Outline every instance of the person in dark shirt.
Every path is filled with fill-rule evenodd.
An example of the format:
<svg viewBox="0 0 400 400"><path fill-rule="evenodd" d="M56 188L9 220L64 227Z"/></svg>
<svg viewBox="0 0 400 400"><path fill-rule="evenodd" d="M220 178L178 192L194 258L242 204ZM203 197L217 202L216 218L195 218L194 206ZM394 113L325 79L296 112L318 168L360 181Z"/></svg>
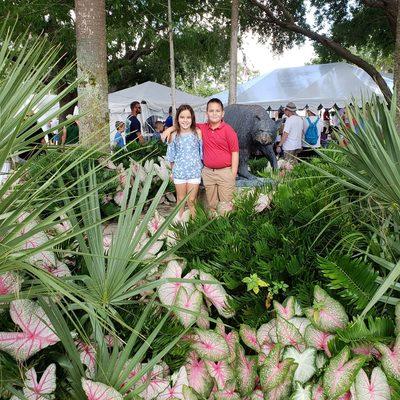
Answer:
<svg viewBox="0 0 400 400"><path fill-rule="evenodd" d="M130 104L131 112L127 119L126 124L126 143L128 144L133 141L137 139L141 144L144 144L144 139L141 132L141 126L140 122L137 117L141 112L141 104L137 101L135 101Z"/></svg>
<svg viewBox="0 0 400 400"><path fill-rule="evenodd" d="M164 128L168 128L172 126L173 124L172 107L173 106L169 107L169 115L165 121L164 126L166 127Z"/></svg>
<svg viewBox="0 0 400 400"><path fill-rule="evenodd" d="M79 142L79 127L77 121L73 121L71 124L66 127L63 127L63 134L61 140L62 145L66 144L78 144ZM70 119L74 117L70 114L66 115L66 119Z"/></svg>

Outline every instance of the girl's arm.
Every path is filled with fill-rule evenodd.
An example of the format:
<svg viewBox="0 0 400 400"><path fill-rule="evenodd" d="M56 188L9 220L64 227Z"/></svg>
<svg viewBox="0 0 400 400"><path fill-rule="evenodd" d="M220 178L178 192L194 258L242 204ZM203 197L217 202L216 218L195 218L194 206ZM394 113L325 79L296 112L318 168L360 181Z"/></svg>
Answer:
<svg viewBox="0 0 400 400"><path fill-rule="evenodd" d="M163 141L171 142L170 141L171 135L176 131L176 127L173 125L165 130L161 135L162 142Z"/></svg>

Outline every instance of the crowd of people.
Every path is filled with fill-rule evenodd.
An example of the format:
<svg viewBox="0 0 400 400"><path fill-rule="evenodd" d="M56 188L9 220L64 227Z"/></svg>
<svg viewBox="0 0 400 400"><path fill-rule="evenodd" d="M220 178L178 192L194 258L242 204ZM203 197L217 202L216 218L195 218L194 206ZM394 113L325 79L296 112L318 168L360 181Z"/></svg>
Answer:
<svg viewBox="0 0 400 400"><path fill-rule="evenodd" d="M207 123L196 123L195 112L189 104L179 106L174 119L172 107L170 107L168 116L164 122L160 121L155 122L151 140L166 142L166 158L171 167L171 178L175 184L178 203L186 199L191 216L195 216L195 205L201 180L204 186L208 205L211 212L230 208L234 193L239 161L239 146L237 134L230 125L224 122L224 105L219 99L215 98L208 101L206 109ZM297 163L299 158L313 155L314 149L327 145L332 131L336 126L328 110L320 110L311 106L307 108L305 117L299 116L295 103L289 102L277 117L283 121L274 146L276 154L292 164ZM132 142L146 143L138 116L141 112L141 104L134 100L130 105L131 112L125 121L116 121L112 145L114 149L124 148ZM75 144L79 142L79 125L75 120L66 126L60 133L55 130L51 121L46 128L51 132L46 141L51 144ZM346 119L344 113L338 113L338 118ZM178 216L183 216L184 207L182 207ZM29 154L21 153L22 158L29 157ZM71 119L73 115L68 115L66 119ZM38 135L37 130L31 135ZM33 145L38 148L36 141Z"/></svg>
<svg viewBox="0 0 400 400"><path fill-rule="evenodd" d="M239 145L236 133L229 125L224 122L224 105L219 99L215 98L208 101L206 111L207 123L196 123L195 114L191 106L186 104L179 106L174 119L171 106L168 117L164 122L156 121L154 125L154 131L151 140L162 141L167 143L166 158L171 167L171 178L176 186L177 201L181 202L186 198L190 213L193 217L195 213L195 205L201 180L204 186L209 210L214 213L217 209L229 209L234 194L239 158ZM315 155L314 149L326 146L330 139L331 133L339 121L332 121L332 117L337 117L326 110L319 110L313 106L307 107L305 117L300 116L297 112L297 107L293 102L289 102L282 110L282 114L278 116L283 122L276 138L275 151L278 156L293 164L297 163L299 158ZM140 122L138 116L141 112L141 106L139 102L135 101L130 104L131 112L125 123L117 120L113 144L117 148L122 148L134 141L144 143ZM179 215L182 216L184 210L182 206Z"/></svg>

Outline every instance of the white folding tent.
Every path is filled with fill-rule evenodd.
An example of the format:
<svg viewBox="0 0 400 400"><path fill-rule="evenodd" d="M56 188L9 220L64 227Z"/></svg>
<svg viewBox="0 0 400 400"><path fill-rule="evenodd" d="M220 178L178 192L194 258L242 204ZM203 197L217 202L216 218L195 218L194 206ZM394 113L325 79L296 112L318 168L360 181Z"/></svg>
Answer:
<svg viewBox="0 0 400 400"><path fill-rule="evenodd" d="M149 81L144 83L115 92L109 94L110 125L111 131L114 131L115 122L119 120L125 121L130 112L130 103L134 101L139 101L142 105L142 112L141 116L143 129L146 129L145 122L147 118L153 115L164 121L168 115L168 111L171 104L171 88L154 82ZM196 114L196 119L201 123L204 119L205 107L207 99L189 94L176 89L176 101L177 107L181 104L188 104L192 106Z"/></svg>
<svg viewBox="0 0 400 400"><path fill-rule="evenodd" d="M320 105L326 108L331 108L335 104L341 108L350 103L355 102L360 105L363 99L368 99L374 94L383 97L379 87L365 71L353 65L341 62L328 64L312 65L300 67L278 69L253 79L243 84L238 86L238 104L259 104L266 108L270 107L274 111L285 105L290 101L294 102L299 110L308 105L316 107ZM220 98L226 105L229 93L225 91L212 96ZM385 78L389 86L393 86L393 79L386 74Z"/></svg>

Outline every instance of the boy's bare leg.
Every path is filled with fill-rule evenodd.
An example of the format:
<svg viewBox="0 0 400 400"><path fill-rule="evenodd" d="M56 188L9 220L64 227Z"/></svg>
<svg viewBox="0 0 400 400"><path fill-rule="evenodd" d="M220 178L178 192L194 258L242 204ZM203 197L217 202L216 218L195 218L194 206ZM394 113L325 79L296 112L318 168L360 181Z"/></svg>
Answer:
<svg viewBox="0 0 400 400"><path fill-rule="evenodd" d="M179 204L185 197L187 193L187 184L185 183L183 184L175 184L177 199L177 203ZM185 209L185 204L183 204L179 211L179 217L181 217Z"/></svg>
<svg viewBox="0 0 400 400"><path fill-rule="evenodd" d="M187 201L190 212L192 218L194 218L196 213L195 206L197 199L198 192L199 188L199 184L189 184L188 182L187 187L187 191L189 194L188 200Z"/></svg>

